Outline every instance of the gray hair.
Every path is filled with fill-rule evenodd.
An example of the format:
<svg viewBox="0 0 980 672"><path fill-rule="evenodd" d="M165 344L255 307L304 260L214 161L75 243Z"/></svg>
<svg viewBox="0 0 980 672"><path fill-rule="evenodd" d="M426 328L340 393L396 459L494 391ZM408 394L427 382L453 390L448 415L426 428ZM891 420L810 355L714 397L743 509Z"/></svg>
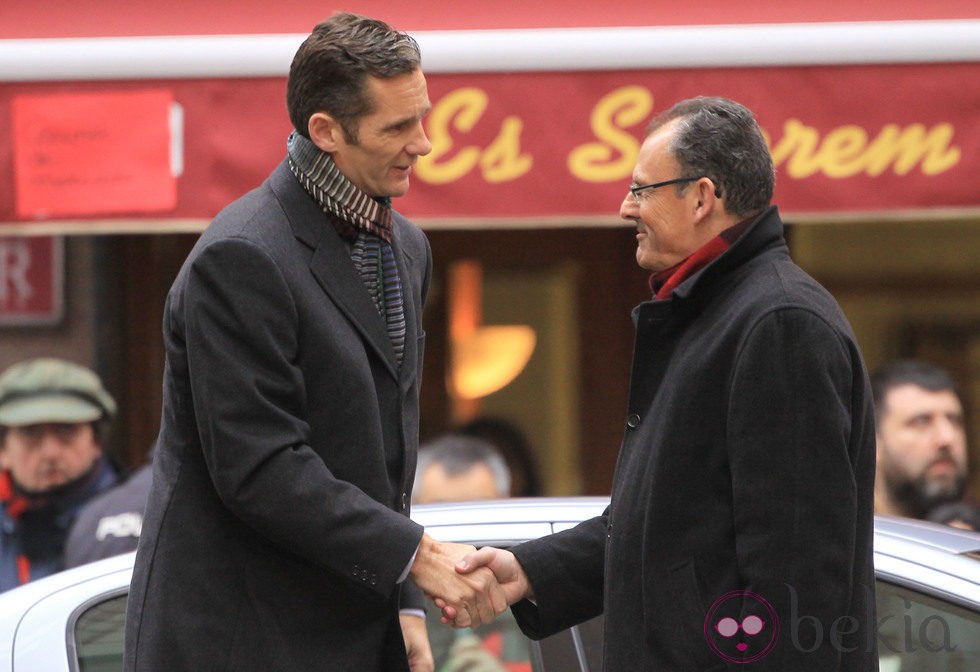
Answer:
<svg viewBox="0 0 980 672"><path fill-rule="evenodd" d="M775 168L763 135L751 111L735 101L718 97L697 97L680 102L653 119L648 128L649 135L675 119L679 119L676 132L668 145L669 152L678 160L685 177L708 177L715 183L718 196L725 195L725 208L731 214L746 218L757 214L770 205L775 185ZM689 185L678 185L681 192Z"/></svg>
<svg viewBox="0 0 980 672"><path fill-rule="evenodd" d="M291 64L287 85L287 105L291 122L299 133L308 138L308 121L315 112L325 111L340 123L349 142L356 142L357 122L360 117L373 111L374 102L368 94L366 80L369 75L385 79L412 72L421 67L420 49L415 39L405 33L397 31L382 21L350 13L337 13L317 25L298 49Z"/></svg>
<svg viewBox="0 0 980 672"><path fill-rule="evenodd" d="M422 445L419 450L412 501L416 500L419 489L421 475L430 465L439 464L450 476L457 476L467 472L477 466L484 465L489 469L493 477L498 496L505 497L510 494L511 480L510 471L503 457L491 443L482 439L458 434L447 434L435 440Z"/></svg>

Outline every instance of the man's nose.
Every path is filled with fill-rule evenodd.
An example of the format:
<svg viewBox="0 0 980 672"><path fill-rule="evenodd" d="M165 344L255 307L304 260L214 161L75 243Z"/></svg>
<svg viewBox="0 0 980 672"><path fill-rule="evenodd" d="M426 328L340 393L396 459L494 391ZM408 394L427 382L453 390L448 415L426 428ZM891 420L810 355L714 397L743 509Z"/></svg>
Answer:
<svg viewBox="0 0 980 672"><path fill-rule="evenodd" d="M620 210L619 212L621 219L638 221L639 217L639 208L637 203L630 192L627 191L621 204Z"/></svg>
<svg viewBox="0 0 980 672"><path fill-rule="evenodd" d="M941 417L934 426L935 437L938 445L946 447L954 445L964 439L964 431L961 425L951 418L945 417Z"/></svg>
<svg viewBox="0 0 980 672"><path fill-rule="evenodd" d="M413 156L424 156L428 154L432 151L432 145L428 138L421 120L417 126L416 133L412 140L406 148L406 151Z"/></svg>
<svg viewBox="0 0 980 672"><path fill-rule="evenodd" d="M62 446L62 442L56 433L52 430L47 430L42 435L39 442L38 449L40 455L46 459L53 459L60 455Z"/></svg>

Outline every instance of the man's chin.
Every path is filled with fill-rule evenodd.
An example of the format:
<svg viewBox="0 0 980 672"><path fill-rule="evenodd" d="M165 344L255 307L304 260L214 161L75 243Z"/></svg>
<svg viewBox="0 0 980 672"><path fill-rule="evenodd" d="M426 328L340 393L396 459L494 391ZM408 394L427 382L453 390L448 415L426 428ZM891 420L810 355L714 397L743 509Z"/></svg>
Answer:
<svg viewBox="0 0 980 672"><path fill-rule="evenodd" d="M965 479L959 477L941 480L921 478L913 480L904 479L888 482L887 486L891 497L907 515L916 518L924 518L930 510L941 504L959 501L965 492Z"/></svg>
<svg viewBox="0 0 980 672"><path fill-rule="evenodd" d="M951 474L947 475L943 475L930 478L923 490L924 498L928 501L937 503L944 503L954 501L958 501L964 493L965 479L957 475Z"/></svg>

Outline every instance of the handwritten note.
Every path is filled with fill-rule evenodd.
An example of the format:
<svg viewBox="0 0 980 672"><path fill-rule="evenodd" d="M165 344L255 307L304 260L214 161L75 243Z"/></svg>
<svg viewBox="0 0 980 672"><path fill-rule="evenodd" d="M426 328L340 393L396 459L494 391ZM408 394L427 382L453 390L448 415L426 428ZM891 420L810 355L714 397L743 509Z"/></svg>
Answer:
<svg viewBox="0 0 980 672"><path fill-rule="evenodd" d="M160 212L176 207L176 180L171 171L170 160L172 94L164 89L99 93L75 93L55 95L21 95L12 100L12 117L16 207L18 218L39 219L107 214Z"/></svg>

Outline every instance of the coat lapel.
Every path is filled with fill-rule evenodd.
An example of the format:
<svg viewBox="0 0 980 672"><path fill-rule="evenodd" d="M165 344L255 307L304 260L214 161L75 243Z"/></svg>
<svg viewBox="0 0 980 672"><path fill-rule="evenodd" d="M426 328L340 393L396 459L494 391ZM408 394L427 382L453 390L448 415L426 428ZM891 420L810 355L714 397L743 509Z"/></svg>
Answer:
<svg viewBox="0 0 980 672"><path fill-rule="evenodd" d="M310 265L311 271L322 288L358 330L369 345L383 362L393 378L398 378L395 354L384 320L371 299L362 280L355 270L346 247L341 238L331 229L322 236L319 245L315 250Z"/></svg>
<svg viewBox="0 0 980 672"><path fill-rule="evenodd" d="M295 236L313 250L309 268L319 285L361 335L370 349L374 351L392 377L399 379L394 350L383 319L370 297L350 258L346 245L330 224L321 207L305 192L288 167L285 159L271 176L270 184L283 206Z"/></svg>

